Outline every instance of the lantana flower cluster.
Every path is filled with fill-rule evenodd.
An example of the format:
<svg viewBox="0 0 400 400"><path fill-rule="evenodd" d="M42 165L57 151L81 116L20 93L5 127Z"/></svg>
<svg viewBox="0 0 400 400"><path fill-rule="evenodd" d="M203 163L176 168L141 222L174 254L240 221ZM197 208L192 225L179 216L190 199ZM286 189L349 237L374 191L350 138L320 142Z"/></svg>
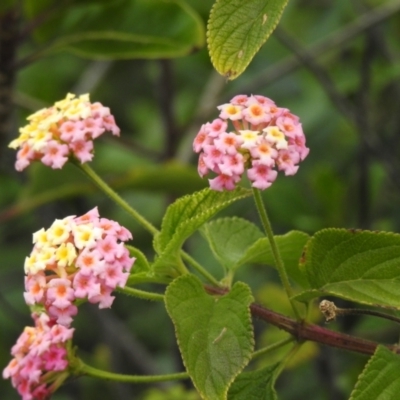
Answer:
<svg viewBox="0 0 400 400"><path fill-rule="evenodd" d="M89 95L85 94L77 97L73 94L68 94L65 99L55 103L52 107L43 109L28 117L29 124L19 129L20 136L11 142L8 146L14 149L19 149L15 166L16 170L21 171L34 161L39 160L45 165L55 169L60 169L68 160L72 155L82 163L91 161L93 157L93 140L107 131L119 137L120 130L115 122L114 116L110 113L110 109L97 102L92 104L89 99Z"/></svg>
<svg viewBox="0 0 400 400"><path fill-rule="evenodd" d="M50 396L54 389L51 385L47 385L46 381L54 375L63 371L68 367L66 343L73 337L74 328L68 328L62 325L52 323L46 313L32 314L35 323L35 327L26 327L13 347L11 353L14 358L10 362L3 372L3 379L11 378L12 385L16 388L23 400L46 399Z"/></svg>
<svg viewBox="0 0 400 400"><path fill-rule="evenodd" d="M288 109L279 107L269 98L258 95L237 95L230 102L217 107L220 112L219 117L210 123L203 124L194 141L193 146L194 152L199 153L198 172L202 178L210 172L214 172L217 176L209 181L211 189L219 191L225 190L233 190L245 171L253 187L260 189L266 189L275 181L278 171L282 171L287 175L294 175L298 170L300 162L308 155L309 151L305 144L305 138L299 118L291 113ZM229 122L234 128L229 128Z"/></svg>
<svg viewBox="0 0 400 400"><path fill-rule="evenodd" d="M100 308L110 307L114 299L111 292L118 287L124 287L136 258L131 257L123 242L132 239L131 233L118 223L99 216L98 211L96 207L81 217L71 216L55 221L48 230L42 229L33 234L34 247L30 255L25 261L25 286L24 299L33 311L34 327L26 327L11 352L13 358L3 372L4 379L11 378L13 386L17 388L23 400L46 399L55 388L58 379L65 379L68 373L64 373L68 366L67 355L67 343L72 337L74 330L70 326L77 311L77 303L85 300L98 304ZM48 384L53 381L53 386Z"/></svg>
<svg viewBox="0 0 400 400"><path fill-rule="evenodd" d="M123 242L131 239L132 235L128 230L116 222L100 217L96 207L83 216L79 217L67 217L61 220L56 220L48 230L42 229L33 234L34 247L30 255L25 261L25 301L30 306L42 306L51 319L57 323L68 327L72 321L72 317L77 314L76 300L85 299L92 303L98 303L100 308L110 307L114 299L111 293L117 286L124 287L135 259L131 257Z"/></svg>

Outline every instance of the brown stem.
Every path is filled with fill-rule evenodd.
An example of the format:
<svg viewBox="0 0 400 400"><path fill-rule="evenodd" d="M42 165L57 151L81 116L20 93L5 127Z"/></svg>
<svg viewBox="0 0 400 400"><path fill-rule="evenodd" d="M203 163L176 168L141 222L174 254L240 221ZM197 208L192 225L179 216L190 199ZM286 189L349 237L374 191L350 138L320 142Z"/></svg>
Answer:
<svg viewBox="0 0 400 400"><path fill-rule="evenodd" d="M289 317L263 307L263 306L253 303L250 307L252 315L261 319L289 333L295 337L297 341L305 341L309 340L329 346L368 355L374 354L375 350L379 343L356 337L338 332L333 331L317 325L308 323L304 321L297 321ZM212 287L206 286L206 290L211 294L224 295L227 291ZM397 346L391 345L386 346L391 350L400 354L400 350Z"/></svg>
<svg viewBox="0 0 400 400"><path fill-rule="evenodd" d="M253 315L282 329L293 335L298 341L310 340L319 343L333 347L339 348L364 354L371 355L374 353L378 343L349 335L333 331L320 326L304 322L298 322L293 319L270 310L256 304L252 304L250 308ZM398 350L393 346L387 346L392 350Z"/></svg>

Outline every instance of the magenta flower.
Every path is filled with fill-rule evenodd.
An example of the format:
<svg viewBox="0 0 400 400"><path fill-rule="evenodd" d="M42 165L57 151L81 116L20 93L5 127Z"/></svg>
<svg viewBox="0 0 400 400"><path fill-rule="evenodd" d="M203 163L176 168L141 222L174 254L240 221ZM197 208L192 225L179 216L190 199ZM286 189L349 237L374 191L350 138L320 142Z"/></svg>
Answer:
<svg viewBox="0 0 400 400"><path fill-rule="evenodd" d="M277 176L277 171L282 171L287 175L294 175L297 171L300 163L308 155L309 151L305 144L305 137L298 117L290 113L287 109L277 107L272 100L260 95L249 96L243 95L237 95L229 103L219 106L220 113L219 117L210 123L203 124L194 141L193 146L194 151L199 154L198 171L201 178L213 171L216 176L209 180L211 189L219 191L226 190L233 190L241 179L243 173L247 169L247 176L253 187L263 190L271 186ZM228 130L229 120L234 129Z"/></svg>
<svg viewBox="0 0 400 400"><path fill-rule="evenodd" d="M68 367L66 344L72 338L74 330L61 325L54 324L45 313L32 315L35 323L35 327L26 327L13 347L11 353L14 358L9 363L3 371L3 378L6 379L10 378L13 385L21 396L22 400L45 399L49 398L52 392L51 383L56 380L61 372L65 371Z"/></svg>
<svg viewBox="0 0 400 400"><path fill-rule="evenodd" d="M90 103L88 94L77 97L73 94L68 94L64 100L57 102L52 107L43 109L28 117L29 124L19 129L21 135L9 144L10 148L19 149L15 166L16 170L21 171L34 161L39 160L44 164L54 169L61 169L72 155L83 164L93 159L93 140L108 131L114 135L119 136L120 131L109 109L98 103Z"/></svg>

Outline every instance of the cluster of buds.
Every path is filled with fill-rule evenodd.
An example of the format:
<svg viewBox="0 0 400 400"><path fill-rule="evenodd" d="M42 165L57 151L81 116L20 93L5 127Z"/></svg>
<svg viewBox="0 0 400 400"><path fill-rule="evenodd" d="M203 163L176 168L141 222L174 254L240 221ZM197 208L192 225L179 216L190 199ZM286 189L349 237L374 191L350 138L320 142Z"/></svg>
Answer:
<svg viewBox="0 0 400 400"><path fill-rule="evenodd" d="M72 338L73 330L70 326L77 311L77 302L84 300L99 304L99 308L110 307L114 299L111 292L118 287L124 287L135 259L131 257L123 242L131 239L132 235L128 230L116 222L100 217L96 207L83 216L77 217L71 216L55 221L49 229L42 229L33 234L34 249L25 261L25 301L34 311L33 316L36 327L26 327L12 350L13 358L3 372L3 378L11 378L13 386L17 388L23 400L46 399L68 375L66 371L68 364L66 359L67 351L67 342Z"/></svg>
<svg viewBox="0 0 400 400"><path fill-rule="evenodd" d="M58 375L58 380L54 381L53 385L61 384L62 380L66 378L62 373L68 366L66 345L68 341L72 338L74 329L57 324L53 324L45 313L32 315L35 322L35 327L26 327L13 347L11 353L14 358L10 362L3 372L3 378L7 379L11 378L12 385L16 388L23 400L43 399L47 399L56 387L47 385L47 381Z"/></svg>
<svg viewBox="0 0 400 400"><path fill-rule="evenodd" d="M212 122L203 124L194 141L193 146L194 152L199 153L198 172L202 178L211 171L218 175L214 178L209 180L211 189L221 191L225 189L232 190L241 179L243 173L247 168L247 176L254 187L262 190L268 188L273 183L277 176L277 170L284 171L285 175L294 175L299 168L298 164L307 156L309 150L305 145L305 138L299 118L291 113L287 109L277 107L273 101L267 97L256 95L252 96L238 95L233 98L230 103L219 106L220 116ZM234 128L231 132L228 126L230 120Z"/></svg>
<svg viewBox="0 0 400 400"><path fill-rule="evenodd" d="M72 155L82 163L93 160L93 140L107 131L118 136L120 131L109 108L97 103L90 103L88 94L77 97L73 94L68 94L64 100L57 102L52 107L43 109L28 117L29 124L19 129L21 135L8 145L14 149L19 149L15 166L16 170L21 171L34 161L39 160L44 164L54 169L61 169Z"/></svg>

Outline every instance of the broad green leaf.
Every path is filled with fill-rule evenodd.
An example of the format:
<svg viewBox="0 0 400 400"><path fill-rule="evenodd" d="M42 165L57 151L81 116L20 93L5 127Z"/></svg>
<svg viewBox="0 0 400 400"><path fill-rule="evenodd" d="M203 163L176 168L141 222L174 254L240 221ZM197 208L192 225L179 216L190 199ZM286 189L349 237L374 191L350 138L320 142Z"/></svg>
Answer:
<svg viewBox="0 0 400 400"><path fill-rule="evenodd" d="M299 262L305 245L309 239L309 235L300 231L291 231L283 235L274 236L290 279L291 278L303 288L308 288L309 286L307 279L303 271L299 267ZM242 264L247 263L265 264L275 266L273 254L268 239L265 237L256 241L246 252L238 263Z"/></svg>
<svg viewBox="0 0 400 400"><path fill-rule="evenodd" d="M400 356L391 352L387 347L379 345L375 353L370 359L359 377L358 381L351 395L350 400L398 400L400 391L400 376L399 372L400 368Z"/></svg>
<svg viewBox="0 0 400 400"><path fill-rule="evenodd" d="M295 297L298 301L305 301L315 297L331 295L368 305L400 309L400 234L382 232L340 229L326 229L316 233L307 244L302 267L306 273L312 290L306 291Z"/></svg>
<svg viewBox="0 0 400 400"><path fill-rule="evenodd" d="M233 191L227 191L221 192L213 191L207 188L194 194L182 197L168 207L167 211L163 219L160 233L155 238L154 243L154 247L160 256L155 261L152 267L153 271L159 274L165 274L177 277L176 265L180 262L179 251L185 240L205 223L209 219L217 213L235 201L239 200L251 195L251 191L243 188L238 188Z"/></svg>
<svg viewBox="0 0 400 400"><path fill-rule="evenodd" d="M193 382L203 399L212 400L226 400L229 386L250 360L254 345L253 329L249 307L253 299L249 287L241 282L236 283L230 292L223 296L217 298L207 294L198 278L192 275L185 275L178 278L169 285L165 294L166 308L174 324L178 343L185 366Z"/></svg>
<svg viewBox="0 0 400 400"><path fill-rule="evenodd" d="M241 264L239 262L249 247L260 238L264 236L258 227L249 221L235 217L230 218L223 218L212 221L206 224L202 227L201 232L208 242L214 255L224 268L229 269L237 269Z"/></svg>
<svg viewBox="0 0 400 400"><path fill-rule="evenodd" d="M165 58L183 56L203 46L205 37L203 23L201 19L193 9L182 0L119 0L103 2L86 0L82 2L68 3L64 6L57 7L51 6L52 2L46 1L47 7L53 10L46 22L36 29L34 36L44 42L48 42L43 54L51 53L55 51L66 50L81 56L96 59ZM43 12L43 4L39 5L36 0L29 0L26 6L26 13L33 18Z"/></svg>
<svg viewBox="0 0 400 400"><path fill-rule="evenodd" d="M276 380L279 372L279 362L278 364L270 365L264 368L254 371L241 373L235 380L229 390L228 395L228 400L278 400L278 398L274 386Z"/></svg>
<svg viewBox="0 0 400 400"><path fill-rule="evenodd" d="M278 23L288 0L216 0L210 14L207 29L207 38L209 51L211 60L216 70L221 74L232 80L238 77L246 68L254 56L273 31Z"/></svg>

